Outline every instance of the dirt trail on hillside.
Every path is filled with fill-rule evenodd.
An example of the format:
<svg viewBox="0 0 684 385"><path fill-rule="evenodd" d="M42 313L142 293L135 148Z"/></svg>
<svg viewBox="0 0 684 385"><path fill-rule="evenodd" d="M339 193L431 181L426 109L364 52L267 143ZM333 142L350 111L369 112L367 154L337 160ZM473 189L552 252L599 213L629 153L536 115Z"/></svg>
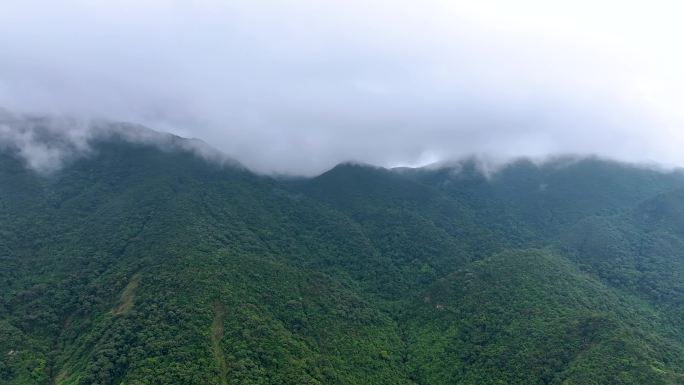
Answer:
<svg viewBox="0 0 684 385"><path fill-rule="evenodd" d="M114 314L119 315L123 314L127 314L132 308L134 303L134 299L135 291L137 288L141 279L141 273L136 273L131 279L122 292L118 306L114 309Z"/></svg>
<svg viewBox="0 0 684 385"><path fill-rule="evenodd" d="M223 324L225 316L225 307L219 302L214 302L214 318L211 327L211 332L212 348L215 359L216 359L220 374L220 385L228 385L227 377L228 371L227 365L221 343L224 331Z"/></svg>

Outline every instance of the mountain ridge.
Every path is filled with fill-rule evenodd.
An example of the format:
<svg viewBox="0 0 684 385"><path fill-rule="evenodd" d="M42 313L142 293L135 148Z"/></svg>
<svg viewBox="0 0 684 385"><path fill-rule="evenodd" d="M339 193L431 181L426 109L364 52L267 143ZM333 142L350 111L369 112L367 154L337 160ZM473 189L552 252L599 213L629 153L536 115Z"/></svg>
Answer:
<svg viewBox="0 0 684 385"><path fill-rule="evenodd" d="M182 147L166 151L151 143L134 143L112 138L95 142L91 155L72 160L50 175L32 172L13 151L0 152L0 383L17 384L461 384L681 384L684 380L684 342L682 326L684 236L681 232L684 179L679 175L592 161L553 169L524 164L501 170L494 178L429 169L403 171L344 164L313 178L280 179L256 174L244 168L211 162Z"/></svg>

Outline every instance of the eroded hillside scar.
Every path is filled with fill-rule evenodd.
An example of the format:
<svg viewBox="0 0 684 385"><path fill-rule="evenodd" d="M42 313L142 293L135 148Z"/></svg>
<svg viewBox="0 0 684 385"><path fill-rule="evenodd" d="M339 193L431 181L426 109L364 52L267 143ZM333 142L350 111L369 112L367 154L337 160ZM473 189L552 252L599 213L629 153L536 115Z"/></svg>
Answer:
<svg viewBox="0 0 684 385"><path fill-rule="evenodd" d="M57 385L58 385L62 384L65 379L67 378L68 374L69 373L65 370L67 369L62 369L52 381L52 384Z"/></svg>
<svg viewBox="0 0 684 385"><path fill-rule="evenodd" d="M120 298L119 303L114 310L114 314L118 315L127 314L132 308L134 304L134 299L136 288L138 287L141 277L141 273L136 273L131 279L122 292Z"/></svg>
<svg viewBox="0 0 684 385"><path fill-rule="evenodd" d="M227 376L228 370L223 351L221 345L221 341L223 337L224 329L225 307L218 301L214 303L214 316L211 328L211 337L213 354L216 360L220 375L220 385L228 385Z"/></svg>

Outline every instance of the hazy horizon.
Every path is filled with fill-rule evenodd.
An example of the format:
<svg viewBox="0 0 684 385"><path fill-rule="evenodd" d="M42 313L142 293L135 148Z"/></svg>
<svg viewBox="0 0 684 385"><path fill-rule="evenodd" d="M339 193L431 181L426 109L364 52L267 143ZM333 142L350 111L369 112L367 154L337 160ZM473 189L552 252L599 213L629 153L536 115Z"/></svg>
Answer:
<svg viewBox="0 0 684 385"><path fill-rule="evenodd" d="M382 166L415 166L476 155L506 160L522 156L540 158L562 154L592 155L630 162L684 166L684 115L681 110L684 56L676 48L684 28L676 17L683 6L674 1L658 1L645 5L612 1L582 1L561 5L529 0L511 5L504 1L464 2L353 1L317 3L305 1L265 2L174 1L169 0L106 2L28 0L0 5L0 106L13 113L66 116L82 121L103 119L139 123L157 130L200 139L258 172L313 175L342 162L353 161ZM17 143L26 140L7 126L0 129L0 141ZM83 127L65 125L65 137L78 138ZM57 154L38 154L48 161Z"/></svg>
<svg viewBox="0 0 684 385"><path fill-rule="evenodd" d="M118 122L106 120L84 120L73 117L61 116L16 114L0 109L0 150L8 149L22 159L27 167L40 173L48 175L60 170L75 159L92 156L97 153L96 143L115 137L129 142L150 145L166 151L175 149L189 151L210 162L248 168L252 172L273 177L314 177L331 170L339 165L353 165L393 169L419 169L461 168L465 162L473 162L474 166L487 177L516 162L529 162L539 167L551 164L564 165L586 160L597 160L605 162L617 162L629 166L667 172L679 170L683 167L650 161L636 161L622 160L598 154L560 153L537 156L523 155L503 157L496 154L476 153L456 154L423 164L376 164L354 159L344 159L325 168L308 173L302 172L285 172L265 171L251 168L234 156L215 147L200 138L181 136L131 122Z"/></svg>

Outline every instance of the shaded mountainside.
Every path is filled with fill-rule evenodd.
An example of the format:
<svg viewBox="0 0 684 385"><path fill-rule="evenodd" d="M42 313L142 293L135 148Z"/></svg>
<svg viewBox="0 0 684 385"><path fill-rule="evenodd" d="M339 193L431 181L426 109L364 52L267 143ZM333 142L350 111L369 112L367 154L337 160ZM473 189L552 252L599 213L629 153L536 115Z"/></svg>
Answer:
<svg viewBox="0 0 684 385"><path fill-rule="evenodd" d="M48 175L32 172L11 150L0 151L0 384L11 384L684 384L684 176L593 159L537 165L521 160L485 179L471 161L444 168L393 170L345 164L312 179L283 180L255 175L240 167L207 162L185 147L167 148L121 140L114 136L95 142L89 155L69 161L60 171Z"/></svg>

